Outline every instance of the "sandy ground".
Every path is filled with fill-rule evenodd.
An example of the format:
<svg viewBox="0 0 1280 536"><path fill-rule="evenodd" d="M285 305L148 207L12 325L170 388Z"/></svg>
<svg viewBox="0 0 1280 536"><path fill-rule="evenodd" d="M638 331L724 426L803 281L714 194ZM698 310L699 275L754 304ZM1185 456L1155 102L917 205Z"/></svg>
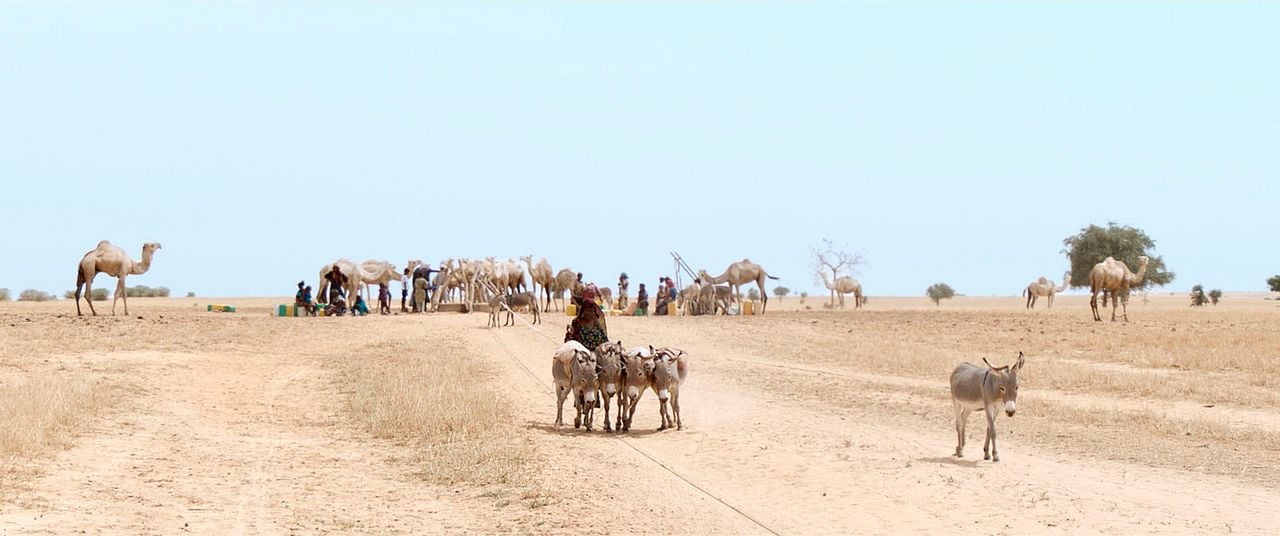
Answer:
<svg viewBox="0 0 1280 536"><path fill-rule="evenodd" d="M41 472L16 499L0 506L0 529L5 533L363 533L518 532L867 534L940 533L1276 534L1280 529L1280 371L1279 308L1255 295L1205 311L1190 311L1180 296L1130 306L1130 324L1093 323L1082 297L1060 297L1053 310L1024 311L1016 298L960 298L936 307L922 299L873 298L865 311L823 311L818 300L773 302L766 317L610 318L610 335L628 346L646 344L681 346L693 356L693 370L682 394L685 431L659 431L655 396L647 394L629 436L555 428L548 359L568 319L553 313L535 328L484 329L484 315L403 315L354 319L277 319L267 315L270 299L224 300L242 306L238 314L208 314L192 300L133 300L133 317L77 319L61 304L0 304L0 382L45 366L88 371L129 386L128 401L53 459L31 461ZM463 340L458 358L479 358L492 366L491 389L518 407L515 428L533 447L539 466L529 487L549 496L545 505L504 499L494 490L415 479L411 447L375 440L346 423L333 364L370 341L409 336ZM961 360L1010 362L1020 349L1029 355L1016 417L999 419L1001 463L981 461L982 420L970 420L967 458L954 459L955 435L945 376ZM1193 347L1180 338L1219 334ZM1225 355L1210 363L1195 360L1200 354Z"/></svg>

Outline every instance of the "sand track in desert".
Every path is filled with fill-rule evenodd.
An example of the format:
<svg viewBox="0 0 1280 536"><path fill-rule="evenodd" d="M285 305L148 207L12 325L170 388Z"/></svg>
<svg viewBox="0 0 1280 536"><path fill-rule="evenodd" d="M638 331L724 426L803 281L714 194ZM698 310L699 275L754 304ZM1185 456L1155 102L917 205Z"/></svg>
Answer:
<svg viewBox="0 0 1280 536"><path fill-rule="evenodd" d="M241 314L220 316L193 310L184 300L135 300L143 318L75 319L51 305L9 304L0 309L5 348L0 356L0 381L12 382L41 369L76 371L125 385L121 404L87 428L69 450L21 462L39 471L0 511L4 533L120 532L566 532L584 530L654 533L1002 533L1274 533L1280 526L1270 511L1280 502L1275 396L1280 343L1271 336L1280 314L1269 302L1222 306L1206 315L1187 310L1181 301L1132 307L1130 324L1093 324L1080 297L1060 296L1052 311L1024 312L1012 301L960 298L937 309L921 300L874 298L868 311L805 311L790 300L761 318L610 318L611 335L628 345L652 343L682 347L692 354L694 367L682 399L686 430L657 432L656 397L646 394L633 432L624 438L598 431L555 429L547 359L567 319L553 314L539 328L485 329L483 315L440 315L326 319L276 319L264 314L271 300L244 300ZM372 438L345 419L340 368L351 359L377 360L359 349L382 340L410 340L487 366L483 386L516 409L509 425L537 460L528 481L508 486L429 482L415 476L415 446ZM981 419L971 420L966 458L956 460L945 373L960 360L1007 362L1021 349L1029 355L1017 417L999 419L1001 463L981 461ZM1221 336L1187 348L1184 337L1216 329ZM1229 365L1243 358L1257 362L1247 370ZM108 336L107 349L82 340ZM1232 385L1244 395L1223 396Z"/></svg>

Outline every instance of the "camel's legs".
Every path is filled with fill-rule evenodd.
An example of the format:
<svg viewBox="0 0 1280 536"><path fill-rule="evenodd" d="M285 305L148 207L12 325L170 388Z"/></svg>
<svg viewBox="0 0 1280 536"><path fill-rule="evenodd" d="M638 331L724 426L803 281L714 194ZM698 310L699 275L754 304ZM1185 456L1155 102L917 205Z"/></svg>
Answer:
<svg viewBox="0 0 1280 536"><path fill-rule="evenodd" d="M1096 290L1092 292L1092 296L1090 302L1091 307L1092 311L1095 321L1101 321L1101 319L1098 308L1097 299L1097 292Z"/></svg>
<svg viewBox="0 0 1280 536"><path fill-rule="evenodd" d="M117 281L117 289L113 301L112 314L115 316L116 302L120 300L124 300L124 314L128 316L127 303L127 294L125 288L125 281L124 277L119 277Z"/></svg>
<svg viewBox="0 0 1280 536"><path fill-rule="evenodd" d="M88 304L93 316L96 316L96 311L92 302L92 290L91 286L94 276L85 277L85 299ZM79 311L79 302L77 301L78 313Z"/></svg>

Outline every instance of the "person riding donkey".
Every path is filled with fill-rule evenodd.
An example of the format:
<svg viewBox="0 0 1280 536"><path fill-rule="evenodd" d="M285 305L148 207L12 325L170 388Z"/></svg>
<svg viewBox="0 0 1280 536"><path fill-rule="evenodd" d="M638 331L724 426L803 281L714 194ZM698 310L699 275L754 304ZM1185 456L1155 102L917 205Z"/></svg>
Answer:
<svg viewBox="0 0 1280 536"><path fill-rule="evenodd" d="M595 302L599 291L594 284L586 284L580 297L572 297L577 307L577 313L566 329L565 342L576 340L588 349L594 349L608 341L607 325L605 319L605 314L601 307Z"/></svg>

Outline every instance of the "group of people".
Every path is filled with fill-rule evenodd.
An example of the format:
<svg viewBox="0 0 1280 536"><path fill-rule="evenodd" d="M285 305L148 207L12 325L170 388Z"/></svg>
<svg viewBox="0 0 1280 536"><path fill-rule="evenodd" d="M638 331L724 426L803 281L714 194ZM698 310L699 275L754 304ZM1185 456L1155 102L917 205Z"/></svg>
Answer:
<svg viewBox="0 0 1280 536"><path fill-rule="evenodd" d="M369 307L359 292L355 292L354 302L349 305L346 288L350 280L348 276L342 272L340 267L336 263L324 277L328 288L328 297L325 307L325 315L330 316L344 316L349 312L355 316L364 316L369 314ZM295 296L295 306L302 316L315 316L319 309L313 298L312 288L303 281L298 281L298 290ZM389 286L385 283L380 283L379 288L378 300L380 313L384 315L391 315Z"/></svg>

